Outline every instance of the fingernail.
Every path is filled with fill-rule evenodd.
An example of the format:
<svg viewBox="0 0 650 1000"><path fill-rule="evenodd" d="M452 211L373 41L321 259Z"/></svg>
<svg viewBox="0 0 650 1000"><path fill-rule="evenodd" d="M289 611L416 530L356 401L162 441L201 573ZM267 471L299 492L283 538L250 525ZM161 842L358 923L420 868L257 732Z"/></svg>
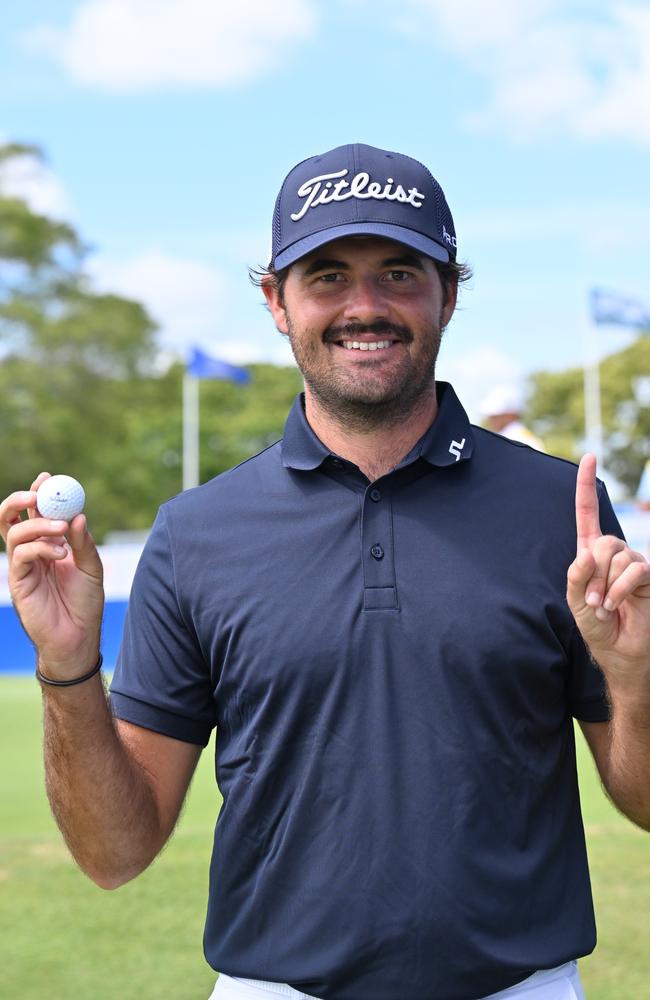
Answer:
<svg viewBox="0 0 650 1000"><path fill-rule="evenodd" d="M595 617L601 621L604 621L608 619L610 613L602 606L600 606L595 609Z"/></svg>
<svg viewBox="0 0 650 1000"><path fill-rule="evenodd" d="M50 527L54 530L62 533L68 530L68 522L61 520L50 520Z"/></svg>
<svg viewBox="0 0 650 1000"><path fill-rule="evenodd" d="M597 607L601 605L601 599L600 595L596 592L591 591L586 598L586 602L589 606L593 607Z"/></svg>
<svg viewBox="0 0 650 1000"><path fill-rule="evenodd" d="M603 603L603 607L609 612L613 611L614 609L614 605L613 601L609 598L606 598L604 602Z"/></svg>

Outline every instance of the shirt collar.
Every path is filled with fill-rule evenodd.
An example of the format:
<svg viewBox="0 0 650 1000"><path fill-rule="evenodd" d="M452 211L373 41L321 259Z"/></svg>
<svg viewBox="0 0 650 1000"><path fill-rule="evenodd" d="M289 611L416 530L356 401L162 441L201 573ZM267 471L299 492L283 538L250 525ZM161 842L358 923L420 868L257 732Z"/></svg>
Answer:
<svg viewBox="0 0 650 1000"><path fill-rule="evenodd" d="M468 418L450 383L437 381L436 385L438 404L438 413L433 423L400 464L400 469L419 458L424 459L433 466L447 466L470 458L473 451L473 434ZM282 463L284 467L300 470L311 470L319 467L331 454L312 430L305 416L303 397L301 393L296 398L287 419L282 444Z"/></svg>
<svg viewBox="0 0 650 1000"><path fill-rule="evenodd" d="M301 392L296 398L286 421L284 436L282 440L282 463L284 467L300 470L311 470L319 467L326 458L330 455L329 451L312 430L306 418L304 407L304 396Z"/></svg>
<svg viewBox="0 0 650 1000"><path fill-rule="evenodd" d="M421 457L434 466L449 466L472 457L474 442L472 428L466 413L451 385L447 382L437 381L436 385L438 405L438 412L434 421L407 458Z"/></svg>

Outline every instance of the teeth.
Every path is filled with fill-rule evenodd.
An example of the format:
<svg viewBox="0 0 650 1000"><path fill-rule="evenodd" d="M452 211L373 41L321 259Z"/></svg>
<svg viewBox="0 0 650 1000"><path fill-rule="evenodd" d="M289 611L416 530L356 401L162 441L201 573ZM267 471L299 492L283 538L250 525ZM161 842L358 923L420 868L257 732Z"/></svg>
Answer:
<svg viewBox="0 0 650 1000"><path fill-rule="evenodd" d="M367 342L343 341L342 346L347 349L350 350L374 351L388 348L393 345L391 341Z"/></svg>

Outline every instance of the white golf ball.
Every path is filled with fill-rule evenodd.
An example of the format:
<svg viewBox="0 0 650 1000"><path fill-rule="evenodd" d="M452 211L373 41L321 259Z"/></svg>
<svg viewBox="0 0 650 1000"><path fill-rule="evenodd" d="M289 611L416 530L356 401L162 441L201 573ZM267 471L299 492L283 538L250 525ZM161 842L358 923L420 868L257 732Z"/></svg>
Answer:
<svg viewBox="0 0 650 1000"><path fill-rule="evenodd" d="M72 477L65 475L54 475L43 482L37 491L37 506L41 515L49 518L70 521L78 514L83 511L85 503L85 492L80 483Z"/></svg>

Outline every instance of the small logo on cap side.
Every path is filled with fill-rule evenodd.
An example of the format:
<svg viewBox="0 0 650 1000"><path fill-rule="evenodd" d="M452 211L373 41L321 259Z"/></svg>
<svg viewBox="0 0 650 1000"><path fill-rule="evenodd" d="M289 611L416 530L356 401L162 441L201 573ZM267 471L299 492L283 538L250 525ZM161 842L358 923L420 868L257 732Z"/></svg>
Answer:
<svg viewBox="0 0 650 1000"><path fill-rule="evenodd" d="M406 204L410 204L419 210L426 196L414 186L407 190L400 184L395 184L394 178L388 177L385 183L370 180L370 175L364 171L357 173L349 182L345 179L349 172L348 168L339 171L310 178L301 185L297 192L298 197L306 199L300 210L289 217L296 222L303 218L309 209L335 201L340 202L351 198L395 201ZM451 237L446 233L446 238L451 241Z"/></svg>
<svg viewBox="0 0 650 1000"><path fill-rule="evenodd" d="M457 238L448 233L443 223L443 237L444 241L448 243L457 249Z"/></svg>

